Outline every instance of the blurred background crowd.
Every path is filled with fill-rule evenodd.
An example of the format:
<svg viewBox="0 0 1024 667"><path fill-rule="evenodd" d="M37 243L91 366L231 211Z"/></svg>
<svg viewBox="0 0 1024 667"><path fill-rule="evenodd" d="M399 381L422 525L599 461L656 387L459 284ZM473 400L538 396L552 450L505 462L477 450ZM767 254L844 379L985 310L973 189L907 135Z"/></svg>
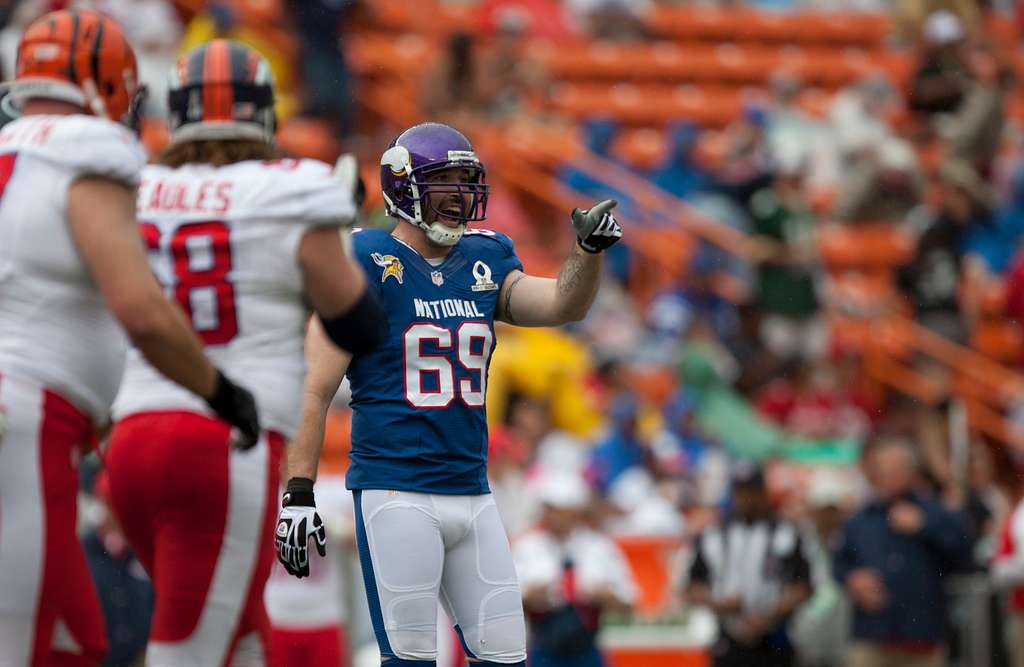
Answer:
<svg viewBox="0 0 1024 667"><path fill-rule="evenodd" d="M553 274L572 238L566 212L600 198L617 197L626 240L608 256L606 281L590 317L560 331L501 328L489 383L492 486L513 544L535 652L554 666L791 665L813 666L1024 665L1024 457L1024 253L1024 97L1015 86L1023 65L1024 6L1009 0L419 0L7 0L0 3L0 66L9 78L20 30L39 13L70 4L94 6L121 20L139 55L142 75L151 92L143 139L154 152L167 141L162 115L165 74L179 51L222 35L255 46L270 60L278 86L279 142L291 153L332 161L343 150L359 156L370 195L363 224L385 226L376 175L379 154L400 128L425 119L448 121L470 135L486 164L492 189L488 225L511 235L529 272ZM296 659L304 632L337 632L341 664L377 663L352 550L350 511L343 488L348 418L344 388L336 402L318 495L333 498L331 557L309 588L277 571L267 592L277 649ZM105 507L102 473L85 508L84 534L109 619L112 665L133 664L144 642L151 592ZM455 639L444 667L460 663Z"/></svg>

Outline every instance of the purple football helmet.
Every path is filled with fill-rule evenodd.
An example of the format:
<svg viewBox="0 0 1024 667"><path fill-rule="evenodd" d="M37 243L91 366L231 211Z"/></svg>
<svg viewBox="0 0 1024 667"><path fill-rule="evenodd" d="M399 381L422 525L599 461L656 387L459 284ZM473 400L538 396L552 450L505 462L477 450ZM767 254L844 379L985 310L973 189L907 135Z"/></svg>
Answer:
<svg viewBox="0 0 1024 667"><path fill-rule="evenodd" d="M440 245L454 245L461 237L468 222L483 221L486 217L488 186L485 181L485 168L476 155L468 139L456 129L440 123L422 123L406 130L393 141L381 157L381 186L388 214L401 218L423 229L431 241ZM452 168L467 169L469 176L468 182L428 182L427 178L432 173ZM436 221L429 223L424 220L428 206L437 215L456 220L461 224L453 228ZM456 195L448 197L436 195Z"/></svg>

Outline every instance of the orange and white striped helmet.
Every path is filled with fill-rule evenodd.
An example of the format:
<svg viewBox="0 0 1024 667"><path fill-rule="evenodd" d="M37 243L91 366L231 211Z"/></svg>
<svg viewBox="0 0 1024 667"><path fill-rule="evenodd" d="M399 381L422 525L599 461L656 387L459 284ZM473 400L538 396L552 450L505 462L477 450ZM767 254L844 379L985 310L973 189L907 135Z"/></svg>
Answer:
<svg viewBox="0 0 1024 667"><path fill-rule="evenodd" d="M181 57L172 71L168 97L172 143L220 139L246 139L273 142L276 126L273 77L268 63L258 52L240 43L223 39L217 39L192 49Z"/></svg>
<svg viewBox="0 0 1024 667"><path fill-rule="evenodd" d="M95 11L80 9L69 9L48 13L30 24L22 36L18 49L16 75L10 93L15 106L20 107L26 100L34 98L56 99L81 106L88 113L120 122L127 120L140 104L142 89L139 85L135 55L120 25L113 19Z"/></svg>

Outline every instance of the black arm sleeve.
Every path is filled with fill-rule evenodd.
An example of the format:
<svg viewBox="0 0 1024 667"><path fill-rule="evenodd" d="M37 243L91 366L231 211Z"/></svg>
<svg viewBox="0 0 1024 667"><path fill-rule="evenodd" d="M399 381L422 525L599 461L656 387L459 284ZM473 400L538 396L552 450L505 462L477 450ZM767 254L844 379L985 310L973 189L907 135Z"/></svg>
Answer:
<svg viewBox="0 0 1024 667"><path fill-rule="evenodd" d="M384 340L387 332L387 319L379 297L373 289L367 287L356 303L346 312L329 320L318 315L325 331L330 339L340 348L353 354L363 354L371 351Z"/></svg>

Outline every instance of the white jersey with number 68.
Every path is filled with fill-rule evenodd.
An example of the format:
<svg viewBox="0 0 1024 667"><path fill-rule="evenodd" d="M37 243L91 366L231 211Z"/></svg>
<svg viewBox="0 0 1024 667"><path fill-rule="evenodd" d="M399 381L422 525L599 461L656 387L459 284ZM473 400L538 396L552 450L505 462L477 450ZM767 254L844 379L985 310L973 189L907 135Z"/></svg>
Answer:
<svg viewBox="0 0 1024 667"><path fill-rule="evenodd" d="M138 196L140 230L149 251L151 268L169 296L183 308L203 342L212 361L234 381L252 390L257 400L263 427L290 436L296 427L304 370L303 341L309 309L304 296L303 278L296 256L301 237L313 227L348 225L355 216L355 205L350 194L328 165L316 160L245 161L222 167L192 164L176 168L153 166L145 168ZM136 351L132 349L114 411L117 419L139 412L183 410L210 414L202 400L161 377Z"/></svg>

